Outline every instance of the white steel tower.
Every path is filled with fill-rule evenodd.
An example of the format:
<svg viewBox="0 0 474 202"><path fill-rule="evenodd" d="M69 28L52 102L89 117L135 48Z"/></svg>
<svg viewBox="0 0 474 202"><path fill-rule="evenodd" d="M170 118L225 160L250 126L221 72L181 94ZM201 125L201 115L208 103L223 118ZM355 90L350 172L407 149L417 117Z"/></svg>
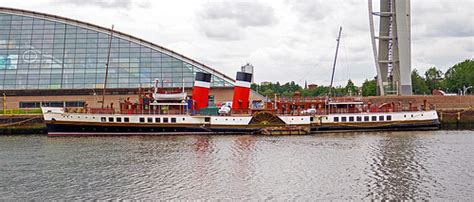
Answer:
<svg viewBox="0 0 474 202"><path fill-rule="evenodd" d="M380 12L374 12L372 0L368 0L369 6L369 20L374 57L377 71L377 76L378 94L383 95L395 94L398 95L412 95L411 70L411 57L410 4L410 0L380 0ZM374 16L379 16L379 29L378 36L375 35L374 26Z"/></svg>

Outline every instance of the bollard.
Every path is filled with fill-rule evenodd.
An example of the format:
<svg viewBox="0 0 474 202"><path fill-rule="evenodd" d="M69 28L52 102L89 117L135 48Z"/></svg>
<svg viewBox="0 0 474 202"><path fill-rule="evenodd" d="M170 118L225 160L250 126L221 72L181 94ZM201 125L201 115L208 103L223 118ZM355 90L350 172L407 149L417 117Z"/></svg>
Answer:
<svg viewBox="0 0 474 202"><path fill-rule="evenodd" d="M460 126L461 112L457 112L457 128L459 131Z"/></svg>

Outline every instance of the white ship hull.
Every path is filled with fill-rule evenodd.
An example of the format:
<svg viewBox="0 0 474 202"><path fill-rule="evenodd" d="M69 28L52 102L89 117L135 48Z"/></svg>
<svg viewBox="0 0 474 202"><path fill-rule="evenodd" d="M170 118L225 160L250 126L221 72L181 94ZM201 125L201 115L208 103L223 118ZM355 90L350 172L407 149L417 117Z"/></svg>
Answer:
<svg viewBox="0 0 474 202"><path fill-rule="evenodd" d="M273 115L265 112L258 114L250 115L220 116L199 116L183 115L161 114L102 114L70 113L64 112L62 108L56 108L42 107L45 121L47 123L49 135L65 136L70 135L150 135L173 134L183 134L190 133L194 134L251 133L259 133L265 129L300 130L304 127L307 132L330 130L387 129L398 130L421 128L436 128L439 124L437 113L433 110L429 111L397 112L375 113L362 113L340 114L295 116L289 115Z"/></svg>

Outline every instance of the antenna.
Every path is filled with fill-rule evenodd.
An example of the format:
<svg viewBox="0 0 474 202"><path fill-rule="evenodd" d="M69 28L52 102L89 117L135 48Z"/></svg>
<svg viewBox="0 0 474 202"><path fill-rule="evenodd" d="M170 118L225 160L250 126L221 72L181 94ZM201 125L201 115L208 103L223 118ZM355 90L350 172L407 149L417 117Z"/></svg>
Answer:
<svg viewBox="0 0 474 202"><path fill-rule="evenodd" d="M108 73L110 57L111 46L113 33L114 25L112 25L111 32L109 40L109 45L107 58L106 65L105 79L104 84L103 90L102 103L102 110L104 107L105 100L106 88L108 76Z"/></svg>
<svg viewBox="0 0 474 202"><path fill-rule="evenodd" d="M330 97L331 96L333 84L335 72L336 64L338 52L340 41L342 30L342 26L340 26L340 27L337 40L336 39L337 43L336 49L333 65L333 67L331 79L330 87L328 96Z"/></svg>

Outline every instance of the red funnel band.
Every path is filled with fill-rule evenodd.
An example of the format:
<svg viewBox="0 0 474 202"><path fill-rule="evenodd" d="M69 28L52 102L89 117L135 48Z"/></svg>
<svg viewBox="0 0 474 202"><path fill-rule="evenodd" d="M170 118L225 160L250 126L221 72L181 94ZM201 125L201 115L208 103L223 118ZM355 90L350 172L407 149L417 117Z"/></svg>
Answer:
<svg viewBox="0 0 474 202"><path fill-rule="evenodd" d="M194 83L192 96L195 103L193 109L195 110L199 110L208 106L208 102L209 90L211 84L210 82L211 78L211 74L207 73L200 72L196 72L195 82Z"/></svg>
<svg viewBox="0 0 474 202"><path fill-rule="evenodd" d="M249 103L250 91L252 74L244 72L237 72L236 82L235 83L233 100L232 107L233 110L244 109L248 109L249 107Z"/></svg>
<svg viewBox="0 0 474 202"><path fill-rule="evenodd" d="M249 102L250 88L243 87L239 86L235 86L234 89L234 94L233 98L232 109L248 109L249 107Z"/></svg>
<svg viewBox="0 0 474 202"><path fill-rule="evenodd" d="M202 108L206 108L208 104L208 102L209 88L194 86L193 89L193 99L195 102L194 108L195 110L199 110Z"/></svg>

